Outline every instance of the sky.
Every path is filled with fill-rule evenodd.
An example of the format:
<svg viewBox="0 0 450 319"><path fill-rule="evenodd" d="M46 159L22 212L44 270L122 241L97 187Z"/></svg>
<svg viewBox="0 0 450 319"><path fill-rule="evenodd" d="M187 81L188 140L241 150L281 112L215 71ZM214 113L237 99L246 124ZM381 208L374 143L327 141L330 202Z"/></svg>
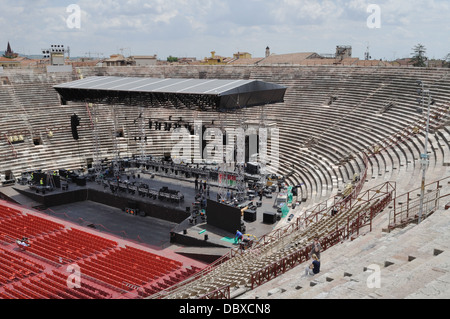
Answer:
<svg viewBox="0 0 450 319"><path fill-rule="evenodd" d="M353 56L363 59L368 47L372 59L391 60L410 57L414 46L420 43L426 47L428 58L443 59L450 51L450 1L446 0L322 0L318 1L306 0L141 0L18 0L12 1L0 0L0 51L6 50L7 42L11 43L12 49L21 54L41 54L42 50L53 44L60 44L70 48L70 56L106 57L120 52L127 56L157 54L159 59L165 59L169 56L203 58L211 55L212 50L218 55L230 57L237 52L249 52L255 57L264 57L266 46L270 47L271 53L280 54L302 52L310 52L334 54L337 45L352 45ZM69 5L76 5L76 11Z"/></svg>

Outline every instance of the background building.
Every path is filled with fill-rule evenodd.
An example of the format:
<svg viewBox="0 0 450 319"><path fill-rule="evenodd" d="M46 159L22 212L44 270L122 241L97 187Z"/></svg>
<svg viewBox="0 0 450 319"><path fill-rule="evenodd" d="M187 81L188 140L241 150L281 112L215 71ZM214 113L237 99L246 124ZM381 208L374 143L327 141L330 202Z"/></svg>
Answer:
<svg viewBox="0 0 450 319"><path fill-rule="evenodd" d="M153 55L155 56L132 56L131 59L134 62L133 65L138 66L153 66L157 64L157 55Z"/></svg>

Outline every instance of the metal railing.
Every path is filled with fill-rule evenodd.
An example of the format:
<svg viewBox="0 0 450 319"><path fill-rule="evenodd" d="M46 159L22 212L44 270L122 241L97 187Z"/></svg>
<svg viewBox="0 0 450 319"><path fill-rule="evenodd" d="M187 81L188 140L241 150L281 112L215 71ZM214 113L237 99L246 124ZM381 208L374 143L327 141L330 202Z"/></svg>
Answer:
<svg viewBox="0 0 450 319"><path fill-rule="evenodd" d="M418 222L419 217L420 203L419 193L421 188L417 188L395 198L393 208L389 214L389 220L388 231L401 227L403 227L411 223ZM449 176L424 186L427 192L425 193L423 203L423 218L427 218L439 208L440 199L449 195L450 194L442 194L441 190L443 185L450 180L450 176ZM413 198L415 194L417 197Z"/></svg>
<svg viewBox="0 0 450 319"><path fill-rule="evenodd" d="M388 182L384 184L363 193L360 198L359 202L363 202L363 198L374 204L365 205L363 209L357 212L357 215L352 218L348 217L347 222L320 239L322 252L346 240L353 240L361 234L361 230L365 227L370 227L369 231L372 231L372 220L383 211L395 196L395 185ZM301 247L294 252L268 265L264 268L255 272L251 276L250 284L252 290L281 275L293 268L309 260L310 244Z"/></svg>

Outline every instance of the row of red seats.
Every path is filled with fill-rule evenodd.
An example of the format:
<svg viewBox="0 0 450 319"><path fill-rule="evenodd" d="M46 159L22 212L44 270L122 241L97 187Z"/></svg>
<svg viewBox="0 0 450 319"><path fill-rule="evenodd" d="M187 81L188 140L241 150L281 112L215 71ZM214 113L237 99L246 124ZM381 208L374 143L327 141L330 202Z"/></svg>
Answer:
<svg viewBox="0 0 450 319"><path fill-rule="evenodd" d="M17 216L21 214L21 212L13 209L11 209L8 207L4 207L0 206L0 220L5 219L11 218L12 217Z"/></svg>
<svg viewBox="0 0 450 319"><path fill-rule="evenodd" d="M42 239L38 239L30 241L30 246L27 250L33 253L50 260L62 263L71 262L85 257L86 255L82 254L79 250L75 249L72 250L70 245L55 240L56 236L51 235L47 237Z"/></svg>
<svg viewBox="0 0 450 319"><path fill-rule="evenodd" d="M42 248L36 246L32 244L31 246L27 248L27 251L39 256L49 261L59 263L61 262L60 258L65 258L61 261L64 263L68 262L67 261L67 257L63 256L61 255L63 254L56 255L52 252Z"/></svg>
<svg viewBox="0 0 450 319"><path fill-rule="evenodd" d="M13 225L15 225L18 227L26 227L38 229L41 229L45 232L50 232L64 229L64 225L41 218L36 216L30 215L22 215L10 219L8 222Z"/></svg>
<svg viewBox="0 0 450 319"><path fill-rule="evenodd" d="M152 259L139 259L126 257L121 255L120 252L114 251L106 256L99 257L99 259L102 258L106 264L113 264L121 268L125 271L131 271L143 274L148 276L152 279L155 279L173 271L174 269L171 265L161 264Z"/></svg>
<svg viewBox="0 0 450 319"><path fill-rule="evenodd" d="M64 232L58 233L42 239L37 243L45 245L58 248L58 250L72 251L77 257L82 258L89 256L93 254L101 251L109 247L102 246L95 243L89 242L85 240L81 240L74 236L69 230L68 232Z"/></svg>
<svg viewBox="0 0 450 319"><path fill-rule="evenodd" d="M125 259L114 256L108 256L108 258L105 258L103 262L106 264L110 263L115 265L119 269L123 272L132 272L138 275L143 276L149 281L154 280L164 275L169 272L166 268L151 263L145 264L141 263L139 264L132 262L128 261Z"/></svg>
<svg viewBox="0 0 450 319"><path fill-rule="evenodd" d="M5 287L4 289L4 293L10 298L4 298L7 299L33 299L30 296L21 292L16 289L12 289Z"/></svg>
<svg viewBox="0 0 450 319"><path fill-rule="evenodd" d="M125 249L121 249L116 252L116 256L122 259L126 260L140 264L146 264L150 263L153 266L158 266L167 269L169 272L177 269L181 267L182 263L171 259L148 252L127 246Z"/></svg>
<svg viewBox="0 0 450 319"><path fill-rule="evenodd" d="M79 291L94 298L95 299L107 299L111 298L111 294L101 289L93 287L92 285L86 283L86 280L82 279L81 282L81 288L77 289ZM52 270L53 275L55 280L59 280L61 282L62 279L65 283L67 281L68 275L66 275L55 270Z"/></svg>
<svg viewBox="0 0 450 319"><path fill-rule="evenodd" d="M19 222L23 222L25 225L30 226L41 227L45 229L61 229L65 227L63 225L34 215L23 215L22 211L12 208L6 206L0 205L0 220L5 219L14 219ZM18 226L23 226L22 224Z"/></svg>
<svg viewBox="0 0 450 319"><path fill-rule="evenodd" d="M27 282L16 283L10 287L5 287L3 293L0 293L0 299L104 299L109 298L112 296L106 292L98 293L95 292L99 291L83 282L80 288L69 288L66 281L61 276L62 274L53 271L53 275L48 273L41 277L33 277Z"/></svg>
<svg viewBox="0 0 450 319"><path fill-rule="evenodd" d="M31 283L22 283L22 286L16 285L13 286L14 290L19 292L24 296L26 296L26 299L32 299L36 300L43 299L50 299L51 295L45 293L41 291L35 291L35 290ZM18 299L22 299L24 298L20 298Z"/></svg>
<svg viewBox="0 0 450 319"><path fill-rule="evenodd" d="M100 237L72 229L63 232L55 233L30 241L31 247L28 248L29 251L52 261L60 262L60 256L63 260L61 262L65 263L69 261L73 261L85 258L116 246L116 242L104 239Z"/></svg>
<svg viewBox="0 0 450 319"><path fill-rule="evenodd" d="M3 240L7 242L12 242L23 237L33 237L39 234L40 233L35 230L31 230L24 227L20 227L13 225L12 226L9 222L10 220L5 221L5 220L0 222L0 232L3 236Z"/></svg>
<svg viewBox="0 0 450 319"><path fill-rule="evenodd" d="M81 298L77 298L72 295L73 294L68 294L65 290L67 289L65 288L60 286L47 279L44 279L40 280L33 280L29 283L35 287L30 287L30 289L35 289L33 290L40 292L44 292L48 297L46 298L51 299L83 299Z"/></svg>
<svg viewBox="0 0 450 319"><path fill-rule="evenodd" d="M127 282L121 278L109 273L90 265L86 264L81 264L80 269L81 273L86 275L97 280L102 283L105 283L109 285L123 290L130 291L133 289L126 285Z"/></svg>
<svg viewBox="0 0 450 319"><path fill-rule="evenodd" d="M10 273L10 272L6 270L0 269L0 281L1 285L4 285L9 283L16 279L16 277Z"/></svg>
<svg viewBox="0 0 450 319"><path fill-rule="evenodd" d="M105 239L98 236L92 235L88 233L80 232L76 231L73 229L67 231L60 234L61 238L65 239L65 240L73 242L84 247L90 248L94 251L101 251L106 249L113 248L117 246L117 242Z"/></svg>
<svg viewBox="0 0 450 319"><path fill-rule="evenodd" d="M172 263L182 266L182 263L178 261L173 260L163 256L158 255L136 248L129 246L125 246L126 248L127 249L123 250L124 252L129 253L136 256L140 256L146 258L152 256L156 257L155 258L160 260L164 262Z"/></svg>
<svg viewBox="0 0 450 319"><path fill-rule="evenodd" d="M132 290L124 287L124 283L128 283L137 286L142 286L161 277L168 273L167 269L159 269L155 275L148 277L150 273L146 273L140 270L140 267L147 266L142 264L138 268L124 267L120 260L108 258L102 261L98 258L88 262L83 262L89 272L89 276L96 278L101 281L106 282L113 286L127 290ZM179 277L173 277L174 281L170 284L175 284L186 277L180 274ZM167 284L165 288L170 287ZM110 277L106 278L109 273ZM114 255L113 251L110 255ZM128 271L128 274L124 273Z"/></svg>
<svg viewBox="0 0 450 319"><path fill-rule="evenodd" d="M4 292L0 292L0 299L5 300L10 299L14 299L13 297Z"/></svg>
<svg viewBox="0 0 450 319"><path fill-rule="evenodd" d="M98 271L103 271L101 272L107 273L111 276L114 276L118 278L122 281L136 286L140 286L144 285L152 280L153 276L150 278L146 275L131 269L128 270L116 265L115 263L110 263L103 261L100 259L93 259L89 261L84 261L84 265L90 266Z"/></svg>
<svg viewBox="0 0 450 319"><path fill-rule="evenodd" d="M15 279L19 279L27 277L42 272L44 269L44 267L36 264L13 253L0 249L0 262L1 276L7 281L11 281ZM5 284L4 280L0 280L1 283Z"/></svg>
<svg viewBox="0 0 450 319"><path fill-rule="evenodd" d="M144 291L141 295L141 297L145 298L160 292L161 291L175 285L180 282L186 279L196 272L200 271L200 268L192 266L192 268L185 268L168 276L164 278L160 281L154 283L147 287L144 287Z"/></svg>
<svg viewBox="0 0 450 319"><path fill-rule="evenodd" d="M115 255L123 249L111 251L104 255L98 255L97 258L93 258L90 260L85 260L81 266L82 273L87 275L100 281L121 289L130 291L134 288L129 286L142 286L170 272L166 267L153 264L152 265L153 259L156 255L149 253L147 257L151 257L151 259L143 259L137 264L135 260L132 262Z"/></svg>
<svg viewBox="0 0 450 319"><path fill-rule="evenodd" d="M33 216L27 215L29 216L20 216L0 221L0 231L3 235L9 237L9 242L13 239L20 239L23 237L35 237L44 234L50 233L64 228L64 226L60 224L55 223L48 221L43 222L42 223L43 219Z"/></svg>
<svg viewBox="0 0 450 319"><path fill-rule="evenodd" d="M51 281L39 278L32 278L29 283L23 283L27 288L34 293L43 296L37 299L75 299L70 295L65 293L65 291L59 287L51 283Z"/></svg>
<svg viewBox="0 0 450 319"><path fill-rule="evenodd" d="M42 282L53 288L55 290L63 293L69 296L69 299L97 299L98 296L94 295L89 291L82 287L78 289L76 288L68 288L67 281L59 277L50 274L46 274L46 278L43 279Z"/></svg>
<svg viewBox="0 0 450 319"><path fill-rule="evenodd" d="M118 253L115 257L126 262L130 264L141 265L146 265L152 268L161 268L166 270L163 272L170 272L177 269L181 267L182 266L176 263L165 262L155 258L143 258L138 256L120 253Z"/></svg>
<svg viewBox="0 0 450 319"><path fill-rule="evenodd" d="M90 241L96 243L97 245L99 244L106 247L113 247L117 245L117 242L96 235L77 229L73 228L75 229L71 229L71 232L80 239L85 240L88 242Z"/></svg>
<svg viewBox="0 0 450 319"><path fill-rule="evenodd" d="M0 204L0 212L9 212L15 215L16 215L23 213L19 210L3 205Z"/></svg>
<svg viewBox="0 0 450 319"><path fill-rule="evenodd" d="M29 265L37 268L41 270L43 270L46 268L40 264L37 263L32 261L24 256L7 250L3 250L2 248L2 252L7 256L15 259L25 263Z"/></svg>
<svg viewBox="0 0 450 319"><path fill-rule="evenodd" d="M17 267L13 264L8 263L4 263L0 258L0 277L8 282L11 282L15 280L19 280L27 277L33 274L29 271L23 268L19 267Z"/></svg>
<svg viewBox="0 0 450 319"><path fill-rule="evenodd" d="M66 227L62 224L49 220L37 216L31 215L27 215L23 218L27 218L26 222L31 225L40 226L44 228L56 229L60 230Z"/></svg>

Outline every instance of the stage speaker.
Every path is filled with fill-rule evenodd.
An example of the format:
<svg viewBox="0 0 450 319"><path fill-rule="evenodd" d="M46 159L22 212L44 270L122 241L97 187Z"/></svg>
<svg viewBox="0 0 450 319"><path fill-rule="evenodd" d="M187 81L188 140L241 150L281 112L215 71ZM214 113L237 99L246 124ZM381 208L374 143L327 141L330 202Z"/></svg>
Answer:
<svg viewBox="0 0 450 319"><path fill-rule="evenodd" d="M137 209L138 207L138 205L136 201L129 200L127 203L128 205L126 206L133 209Z"/></svg>
<svg viewBox="0 0 450 319"><path fill-rule="evenodd" d="M164 155L164 161L171 161L171 153L169 152L165 152Z"/></svg>
<svg viewBox="0 0 450 319"><path fill-rule="evenodd" d="M276 218L276 213L270 212L265 212L263 216L263 222L267 224L275 224L276 222L277 216Z"/></svg>
<svg viewBox="0 0 450 319"><path fill-rule="evenodd" d="M259 168L258 164L254 163L247 163L246 166L246 172L252 175L255 175L259 174Z"/></svg>
<svg viewBox="0 0 450 319"><path fill-rule="evenodd" d="M79 186L86 186L86 178L84 177L77 177L76 180L76 185Z"/></svg>
<svg viewBox="0 0 450 319"><path fill-rule="evenodd" d="M255 222L257 218L257 214L256 210L252 210L248 209L249 210L244 211L244 220L247 222Z"/></svg>
<svg viewBox="0 0 450 319"><path fill-rule="evenodd" d="M71 116L71 121L72 135L75 140L79 140L78 127L80 125L80 121L79 117L75 114Z"/></svg>
<svg viewBox="0 0 450 319"><path fill-rule="evenodd" d="M207 128L204 124L202 127L202 134L200 138L201 142L201 158L205 158L204 157L203 151L206 149L207 143L207 141L205 139L205 133L207 129Z"/></svg>

